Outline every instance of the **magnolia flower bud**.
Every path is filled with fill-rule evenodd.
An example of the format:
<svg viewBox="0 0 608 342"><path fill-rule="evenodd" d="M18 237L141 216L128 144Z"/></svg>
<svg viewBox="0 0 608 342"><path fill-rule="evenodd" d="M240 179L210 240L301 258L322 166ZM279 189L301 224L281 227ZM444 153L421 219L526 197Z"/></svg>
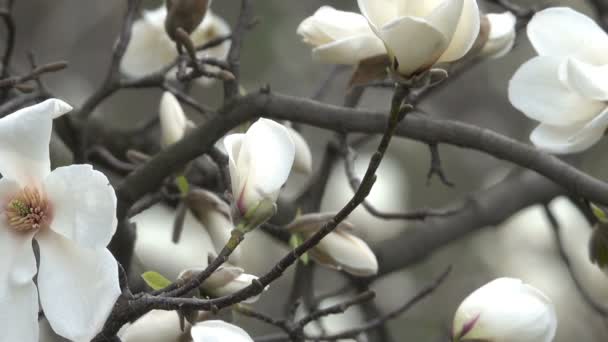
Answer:
<svg viewBox="0 0 608 342"><path fill-rule="evenodd" d="M310 148L308 144L302 135L286 123L285 126L290 134L295 146L295 152L294 159L293 170L304 174L308 174L312 173L312 154Z"/></svg>
<svg viewBox="0 0 608 342"><path fill-rule="evenodd" d="M378 263L376 257L366 243L362 240L347 231L352 229L352 225L346 221L342 221L334 231L326 236L314 247L309 252L310 256L318 263L325 266L341 270L357 276L371 276L376 274L378 270ZM335 215L328 213L316 213L314 214L307 214L300 216L286 227L290 232L302 234L306 239L316 232L328 221Z"/></svg>
<svg viewBox="0 0 608 342"><path fill-rule="evenodd" d="M239 227L247 230L254 228L268 219L274 214L279 191L286 181L294 163L295 145L287 129L283 126L271 120L265 119L258 119L248 130L245 134L231 134L224 139L224 144L228 154L233 197L234 196L236 209L244 220L245 227Z"/></svg>
<svg viewBox="0 0 608 342"><path fill-rule="evenodd" d="M427 71L436 63L456 61L465 55L473 45L479 32L480 25L479 10L476 0L448 0L426 1L396 0L358 0L359 8L376 34L384 43L391 60L392 69L401 76L408 77Z"/></svg>
<svg viewBox="0 0 608 342"><path fill-rule="evenodd" d="M165 19L165 28L167 33L171 39L176 40L176 30L179 28L183 29L186 33L191 34L199 25L202 21L208 9L208 0L167 0L166 3L167 11L167 15Z"/></svg>
<svg viewBox="0 0 608 342"><path fill-rule="evenodd" d="M303 41L313 47L312 53L314 59L327 63L355 65L364 60L380 55L385 55L386 51L382 42L373 32L366 20L361 14L336 10L329 6L322 6L311 16L302 21L297 30L298 35L302 37Z"/></svg>
<svg viewBox="0 0 608 342"><path fill-rule="evenodd" d="M164 92L161 98L159 112L161 135L161 145L164 149L182 139L188 127L193 125L186 117L182 108L178 101L172 93L168 92Z"/></svg>
<svg viewBox="0 0 608 342"><path fill-rule="evenodd" d="M515 27L517 19L511 12L507 11L501 14L487 14L481 20L485 22L489 29L487 40L480 51L480 55L490 58L499 58L510 52L514 44L516 36Z"/></svg>
<svg viewBox="0 0 608 342"><path fill-rule="evenodd" d="M180 330L180 324L178 314L173 311L153 310L140 318L130 325L126 325L119 331L118 335L123 342L177 342L182 341L184 333Z"/></svg>
<svg viewBox="0 0 608 342"><path fill-rule="evenodd" d="M191 335L194 342L228 341L233 342L253 342L253 339L241 328L220 320L208 320L196 324L191 330Z"/></svg>
<svg viewBox="0 0 608 342"><path fill-rule="evenodd" d="M554 307L550 300L539 290L517 279L509 278L499 278L485 285L471 293L460 305L457 310L454 318L452 334L454 341L483 341L506 342L514 341L523 342L551 342L555 336L557 325L557 319Z"/></svg>
<svg viewBox="0 0 608 342"><path fill-rule="evenodd" d="M229 295L239 291L249 286L254 281L258 279L258 277L254 275L244 273L243 269L225 264L217 270L208 278L203 282L200 288L205 294L215 298ZM187 279L197 272L203 271L205 269L189 269L180 274L179 279ZM244 303L254 303L259 299L259 295L243 300ZM265 291L269 288L266 286L264 290Z"/></svg>

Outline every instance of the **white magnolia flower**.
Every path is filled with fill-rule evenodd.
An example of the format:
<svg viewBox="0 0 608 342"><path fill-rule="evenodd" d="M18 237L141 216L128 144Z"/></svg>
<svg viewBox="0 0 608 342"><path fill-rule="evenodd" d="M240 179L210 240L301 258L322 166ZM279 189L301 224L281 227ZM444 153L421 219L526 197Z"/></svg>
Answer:
<svg viewBox="0 0 608 342"><path fill-rule="evenodd" d="M73 165L50 170L49 147L53 119L73 109L63 101L51 99L44 102L18 111L0 119L0 172L3 177L0 181L0 244L2 279L0 283L0 329L3 341L39 341L38 321L39 303L52 328L57 334L74 341L90 341L101 329L120 293L116 260L106 248L116 229L116 196L106 177L88 165ZM40 261L38 271L32 245L33 237L38 242L40 253ZM32 281L37 272L37 287Z"/></svg>
<svg viewBox="0 0 608 342"><path fill-rule="evenodd" d="M132 37L121 63L121 70L126 74L133 77L140 77L160 70L175 60L177 53L175 44L166 33L164 24L167 13L166 7L163 5L157 9L143 12L143 17L135 22L132 29ZM225 20L208 10L202 22L190 37L195 46L199 46L214 39L228 35L231 31ZM197 57L212 57L222 60L226 58L230 47L230 41L226 41L218 46L198 52ZM197 79L202 84L207 85L211 83L213 79L202 77ZM175 71L169 74L174 75Z"/></svg>
<svg viewBox="0 0 608 342"><path fill-rule="evenodd" d="M513 341L524 342L551 342L556 334L557 320L554 307L550 300L539 290L515 278L500 278L486 284L469 295L460 305L456 311L453 326L453 337L455 341L480 341L509 342Z"/></svg>
<svg viewBox="0 0 608 342"><path fill-rule="evenodd" d="M191 335L193 339L193 342L218 342L222 341L239 342L253 342L253 339L241 328L220 320L208 320L195 324L191 330Z"/></svg>
<svg viewBox="0 0 608 342"><path fill-rule="evenodd" d="M127 324L119 331L118 335L123 342L177 342L184 341L183 337L184 333L180 330L180 321L177 312L173 311L152 310L131 324ZM185 328L191 327L189 323L185 320Z"/></svg>
<svg viewBox="0 0 608 342"><path fill-rule="evenodd" d="M378 265L377 258L366 243L359 238L347 232L353 228L351 224L346 221L342 221L336 229L325 237L314 247L309 252L310 256L317 262L322 265L341 270L357 276L370 276L375 275L378 271ZM302 234L304 238L308 238L320 229L328 221L335 215L330 213L315 213L300 216L293 222L286 227L290 232Z"/></svg>
<svg viewBox="0 0 608 342"><path fill-rule="evenodd" d="M183 138L187 129L193 125L187 118L183 110L176 97L171 92L164 92L161 98L159 109L159 113L161 133L161 145L165 148L175 143Z"/></svg>
<svg viewBox="0 0 608 342"><path fill-rule="evenodd" d="M481 55L492 58L500 58L510 52L514 45L516 36L515 27L517 19L511 12L507 11L500 14L487 14L485 17L489 27L489 31L487 40L480 53Z"/></svg>
<svg viewBox="0 0 608 342"><path fill-rule="evenodd" d="M521 66L510 81L509 90L509 98L513 106L532 119L540 121L540 125L531 133L530 139L537 147L551 153L573 153L583 151L599 141L608 125L608 107L605 102L608 98L608 36L594 21L582 14L568 8L549 8L538 13L533 17L527 28L528 37L539 56L535 57Z"/></svg>
<svg viewBox="0 0 608 342"><path fill-rule="evenodd" d="M258 279L258 277L254 275L245 273L243 269L236 267L225 265L212 274L209 278L205 280L201 286L205 293L214 297L220 297L229 295L239 291L249 286L253 281ZM259 295L246 299L243 303L254 303L259 299ZM203 269L199 269L199 271L203 271ZM268 286L264 289L267 290Z"/></svg>
<svg viewBox="0 0 608 342"><path fill-rule="evenodd" d="M428 70L436 63L445 62L451 62L459 59L465 55L473 45L479 32L480 24L479 10L476 0L427 0L423 1L403 0L358 0L359 7L362 13L368 20L371 27L377 35L384 43L391 59L392 67L402 76L408 76Z"/></svg>
<svg viewBox="0 0 608 342"><path fill-rule="evenodd" d="M283 126L271 120L265 119L258 119L248 130L245 134L230 134L223 141L229 157L229 165L232 187L232 193L234 197L236 206L241 215L247 219L263 219L274 211L274 206L280 190L286 181L288 177L294 161L295 145L288 130ZM254 215L248 218L247 215Z"/></svg>
<svg viewBox="0 0 608 342"><path fill-rule="evenodd" d="M309 146L307 142L301 134L286 123L285 126L289 132L293 141L295 145L295 152L294 159L293 170L299 172L303 174L312 174L312 154Z"/></svg>
<svg viewBox="0 0 608 342"><path fill-rule="evenodd" d="M337 10L329 6L322 6L311 16L302 21L297 30L304 42L314 47L312 51L313 56L316 60L327 63L355 65L364 60L373 57L387 54L382 41L374 34L365 18L361 14Z"/></svg>

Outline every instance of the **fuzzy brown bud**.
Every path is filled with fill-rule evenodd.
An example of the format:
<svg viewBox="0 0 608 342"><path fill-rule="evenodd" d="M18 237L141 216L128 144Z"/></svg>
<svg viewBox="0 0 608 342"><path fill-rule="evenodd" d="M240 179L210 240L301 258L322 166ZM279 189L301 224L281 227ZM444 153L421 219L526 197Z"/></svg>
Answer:
<svg viewBox="0 0 608 342"><path fill-rule="evenodd" d="M176 40L176 33L179 28L190 34L197 28L204 18L208 8L210 0L166 0L167 14L165 21L165 29L167 33L172 40Z"/></svg>

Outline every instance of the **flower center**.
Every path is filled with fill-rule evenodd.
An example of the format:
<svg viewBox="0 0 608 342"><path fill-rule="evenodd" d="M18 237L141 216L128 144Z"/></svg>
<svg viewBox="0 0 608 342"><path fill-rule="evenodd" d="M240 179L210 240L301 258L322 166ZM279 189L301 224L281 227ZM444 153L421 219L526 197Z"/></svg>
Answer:
<svg viewBox="0 0 608 342"><path fill-rule="evenodd" d="M12 228L18 231L27 231L40 229L48 226L50 222L50 204L35 188L26 187L11 199L5 207L5 211L8 223Z"/></svg>

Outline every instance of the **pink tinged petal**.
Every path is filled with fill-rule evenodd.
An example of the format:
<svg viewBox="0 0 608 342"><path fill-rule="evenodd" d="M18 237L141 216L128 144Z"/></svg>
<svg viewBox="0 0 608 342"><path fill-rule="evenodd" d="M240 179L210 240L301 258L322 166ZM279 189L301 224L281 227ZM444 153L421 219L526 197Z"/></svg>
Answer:
<svg viewBox="0 0 608 342"><path fill-rule="evenodd" d="M595 126L597 125L582 124L562 127L558 126L553 126L545 124L541 124L531 132L530 139L535 146L540 149L552 154L562 154L577 153L586 150L601 140L606 129L606 117L604 114L601 121L604 121L603 125Z"/></svg>
<svg viewBox="0 0 608 342"><path fill-rule="evenodd" d="M312 54L314 59L320 62L326 63L337 64L353 65L357 64L363 60L373 57L386 54L386 49L381 39L374 35L359 35L325 44L313 49Z"/></svg>
<svg viewBox="0 0 608 342"><path fill-rule="evenodd" d="M52 128L52 120L72 110L71 106L59 99L50 99L41 103L21 109L5 117L0 120L0 172L4 177L18 181L22 186L40 182L47 176L50 171L49 146Z"/></svg>
<svg viewBox="0 0 608 342"><path fill-rule="evenodd" d="M295 152L295 145L289 133L285 127L274 121L266 119L258 119L248 130L245 136L240 153L238 157L237 166L239 173L246 173L246 179L244 187L244 201L246 206L252 205L265 198L275 201L281 188L287 180L294 162Z"/></svg>
<svg viewBox="0 0 608 342"><path fill-rule="evenodd" d="M425 21L417 18L409 17L404 17L382 28L379 33L386 46L390 56L394 58L393 65L401 75L406 76L428 69L434 64L445 50L447 46L448 42L445 36L438 30ZM397 65L394 64L396 59Z"/></svg>
<svg viewBox="0 0 608 342"><path fill-rule="evenodd" d="M398 14L399 0L358 0L358 5L361 12L367 19L372 27L379 28L385 25L396 18Z"/></svg>
<svg viewBox="0 0 608 342"><path fill-rule="evenodd" d="M451 62L461 58L470 50L478 36L480 28L480 15L478 6L476 0L464 0L462 10L456 29L446 50L439 59L440 62Z"/></svg>
<svg viewBox="0 0 608 342"><path fill-rule="evenodd" d="M70 166L57 168L45 179L45 188L53 210L53 215L51 225L51 229L83 247L98 249L105 248L108 244L116 229L116 195L106 176L100 172L92 169L91 165L72 165Z"/></svg>
<svg viewBox="0 0 608 342"><path fill-rule="evenodd" d="M509 99L513 106L530 118L549 125L558 126L567 126L591 120L606 106L601 102L585 98L570 89L560 80L559 73L560 67L566 59L560 57L540 56L532 59L521 66L514 75L509 84Z"/></svg>
<svg viewBox="0 0 608 342"><path fill-rule="evenodd" d="M461 17L461 14L463 10L463 0L445 0L424 18L430 24L444 35L448 41L451 41Z"/></svg>
<svg viewBox="0 0 608 342"><path fill-rule="evenodd" d="M15 284L5 289L5 293L0 296L0 306L3 308L0 311L0 330L2 333L0 340L8 342L18 341L21 342L37 342L39 339L38 316L39 307L38 302L38 296L34 282L30 279L26 284Z"/></svg>
<svg viewBox="0 0 608 342"><path fill-rule="evenodd" d="M191 335L193 339L193 342L223 342L227 341L234 342L253 342L253 339L241 328L223 321L217 320L208 320L196 324L191 330Z"/></svg>
<svg viewBox="0 0 608 342"><path fill-rule="evenodd" d="M566 75L568 84L575 92L584 97L596 100L604 101L608 100L608 65L596 66L577 60L573 58L569 58L566 63Z"/></svg>
<svg viewBox="0 0 608 342"><path fill-rule="evenodd" d="M243 183L245 176L240 174L237 165L237 161L239 157L242 145L245 135L243 134L232 134L225 137L223 141L226 150L229 158L229 169L231 180L232 193L235 198L239 197L242 191Z"/></svg>
<svg viewBox="0 0 608 342"><path fill-rule="evenodd" d="M576 56L589 63L605 64L608 60L608 35L599 27L595 21L584 15L569 8L563 7L552 7L544 10L535 14L527 27L528 36L533 46L539 55L562 56Z"/></svg>
<svg viewBox="0 0 608 342"><path fill-rule="evenodd" d="M37 238L40 248L40 268L38 274L38 286L42 308L50 324L55 332L68 339L75 341L89 341L101 330L115 303L121 292L119 287L117 262L107 249L92 249L84 248L67 239L51 230L40 231Z"/></svg>

